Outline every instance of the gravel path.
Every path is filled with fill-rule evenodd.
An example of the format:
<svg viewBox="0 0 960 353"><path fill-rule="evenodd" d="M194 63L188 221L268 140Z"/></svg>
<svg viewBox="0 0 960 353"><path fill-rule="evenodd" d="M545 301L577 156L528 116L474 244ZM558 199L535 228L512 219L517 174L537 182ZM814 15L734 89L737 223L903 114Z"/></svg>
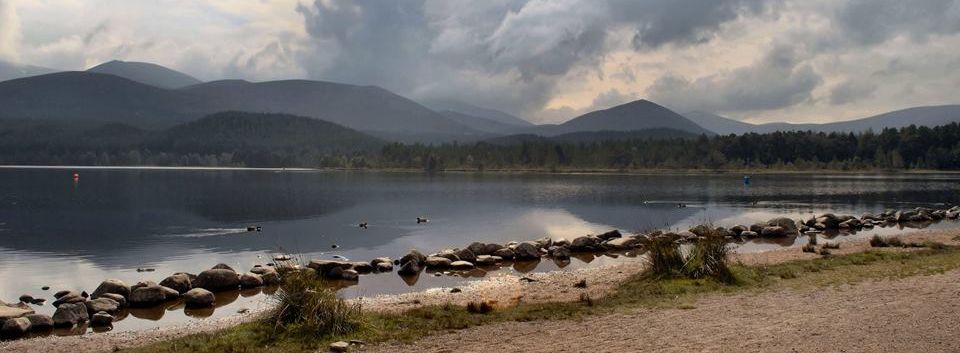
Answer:
<svg viewBox="0 0 960 353"><path fill-rule="evenodd" d="M960 271L954 271L942 275L909 277L905 279L871 282L837 288L796 291L790 290L752 294L709 296L698 301L693 309L646 310L584 319L527 323L514 322L484 326L426 338L414 344L370 347L366 352L495 352L499 351L548 352L623 352L646 351L681 352L701 351L722 352L960 352Z"/></svg>

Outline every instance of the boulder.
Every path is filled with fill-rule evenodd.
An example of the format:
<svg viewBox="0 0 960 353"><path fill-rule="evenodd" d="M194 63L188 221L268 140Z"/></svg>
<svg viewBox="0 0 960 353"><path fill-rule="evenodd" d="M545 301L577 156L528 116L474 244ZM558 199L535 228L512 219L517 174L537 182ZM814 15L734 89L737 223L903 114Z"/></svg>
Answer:
<svg viewBox="0 0 960 353"><path fill-rule="evenodd" d="M570 245L570 241L565 238L558 238L553 241L553 245L556 246L566 247Z"/></svg>
<svg viewBox="0 0 960 353"><path fill-rule="evenodd" d="M466 247L466 250L468 250L476 256L483 255L490 255L490 254L487 250L486 244L478 242L474 242L472 243Z"/></svg>
<svg viewBox="0 0 960 353"><path fill-rule="evenodd" d="M174 289L167 287L163 286L159 286L163 292L165 296L165 300L175 300L179 298L181 293Z"/></svg>
<svg viewBox="0 0 960 353"><path fill-rule="evenodd" d="M336 352L340 353L349 351L349 343L344 341L336 341L338 342L334 342L329 345L329 350L332 352Z"/></svg>
<svg viewBox="0 0 960 353"><path fill-rule="evenodd" d="M485 244L484 250L482 252L483 254L488 255L495 255L495 252L503 248L504 248L504 246L499 244L493 243L489 243L491 244Z"/></svg>
<svg viewBox="0 0 960 353"><path fill-rule="evenodd" d="M120 308L120 304L116 301L112 299L105 297L95 299L91 300L84 303L86 307L89 314L94 314L100 312L106 312L112 314L118 312Z"/></svg>
<svg viewBox="0 0 960 353"><path fill-rule="evenodd" d="M415 261L418 265L422 265L426 260L426 256L413 248L408 254L403 256L400 260L401 265L408 263L406 262Z"/></svg>
<svg viewBox="0 0 960 353"><path fill-rule="evenodd" d="M211 268L212 269L223 269L233 271L235 272L235 270L231 267L230 266L223 263L219 263Z"/></svg>
<svg viewBox="0 0 960 353"><path fill-rule="evenodd" d="M281 283L281 279L279 275L276 271L272 271L274 272L268 272L261 275L261 279L263 280L264 285L271 286L275 285L279 285Z"/></svg>
<svg viewBox="0 0 960 353"><path fill-rule="evenodd" d="M240 278L240 288L254 288L261 287L265 284L261 276L256 274L250 273L244 273Z"/></svg>
<svg viewBox="0 0 960 353"><path fill-rule="evenodd" d="M567 247L561 246L552 246L548 251L548 255L553 258L558 260L562 260L569 259L571 255L570 251Z"/></svg>
<svg viewBox="0 0 960 353"><path fill-rule="evenodd" d="M730 231L739 236L741 236L743 231L745 231L749 230L749 228L745 226L741 225L735 225L729 229Z"/></svg>
<svg viewBox="0 0 960 353"><path fill-rule="evenodd" d="M431 256L426 259L424 263L429 268L447 268L454 262L449 259L444 257L436 256Z"/></svg>
<svg viewBox="0 0 960 353"><path fill-rule="evenodd" d="M403 263L397 273L402 276L414 276L420 274L421 268L418 261L408 261Z"/></svg>
<svg viewBox="0 0 960 353"><path fill-rule="evenodd" d="M186 292L192 289L191 279L185 274L176 274L165 278L159 284L159 285L177 290L181 294Z"/></svg>
<svg viewBox="0 0 960 353"><path fill-rule="evenodd" d="M618 238L607 241L604 245L610 249L621 250L625 250L634 248L638 246L640 242L637 238L631 237L621 237L623 238Z"/></svg>
<svg viewBox="0 0 960 353"><path fill-rule="evenodd" d="M711 235L713 231L714 230L705 225L698 225L694 227L689 229L689 231L699 237L705 237Z"/></svg>
<svg viewBox="0 0 960 353"><path fill-rule="evenodd" d="M341 279L348 281L357 281L359 278L359 273L356 271L351 269L349 270L343 270L341 274Z"/></svg>
<svg viewBox="0 0 960 353"><path fill-rule="evenodd" d="M27 334L31 329L31 321L25 317L15 318L4 321L0 327L0 334L5 338L18 338Z"/></svg>
<svg viewBox="0 0 960 353"><path fill-rule="evenodd" d="M437 253L433 254L429 256L427 256L427 258L434 257L440 257L445 258L451 261L458 261L460 260L459 256L456 255L456 251L452 249L445 249Z"/></svg>
<svg viewBox="0 0 960 353"><path fill-rule="evenodd" d="M599 238L588 236L584 236L580 237L574 238L569 247L570 250L575 251L592 251L596 250L599 243Z"/></svg>
<svg viewBox="0 0 960 353"><path fill-rule="evenodd" d="M374 267L370 263L364 262L354 262L350 264L352 265L350 269L351 269L361 274L365 274L373 272Z"/></svg>
<svg viewBox="0 0 960 353"><path fill-rule="evenodd" d="M213 291L225 290L238 288L240 283L238 274L232 270L224 269L212 269L201 272L193 283L193 288L201 288Z"/></svg>
<svg viewBox="0 0 960 353"><path fill-rule="evenodd" d="M747 230L740 233L740 236L746 238L755 238L759 237L759 234L756 232L749 230Z"/></svg>
<svg viewBox="0 0 960 353"><path fill-rule="evenodd" d="M375 269L378 272L391 272L393 269L393 264L390 262L381 262L376 264Z"/></svg>
<svg viewBox="0 0 960 353"><path fill-rule="evenodd" d="M131 287L124 282L118 279L109 279L102 282L94 291L91 296L91 297L95 299L107 293L111 293L120 295L124 297L128 297L131 293Z"/></svg>
<svg viewBox="0 0 960 353"><path fill-rule="evenodd" d="M371 259L370 265L374 267L375 268L381 263L385 263L392 264L392 260L390 258L386 257L379 257L372 260Z"/></svg>
<svg viewBox="0 0 960 353"><path fill-rule="evenodd" d="M597 235L596 237L603 241L622 237L621 233L617 230L613 230Z"/></svg>
<svg viewBox="0 0 960 353"><path fill-rule="evenodd" d="M534 245L541 249L546 249L552 246L553 242L552 238L548 237L543 237L533 242Z"/></svg>
<svg viewBox="0 0 960 353"><path fill-rule="evenodd" d="M768 221L767 224L768 226L779 227L783 228L787 234L798 234L798 227L795 220L787 217L778 217Z"/></svg>
<svg viewBox="0 0 960 353"><path fill-rule="evenodd" d="M153 284L148 284L147 286L136 286L128 299L129 305L133 307L146 307L158 305L167 300L168 292L161 286Z"/></svg>
<svg viewBox="0 0 960 353"><path fill-rule="evenodd" d="M500 257L489 255L478 255L475 262L477 266L491 266L495 265L502 260Z"/></svg>
<svg viewBox="0 0 960 353"><path fill-rule="evenodd" d="M538 247L534 243L530 242L523 242L518 244L514 250L514 258L520 260L528 260L539 259L541 255Z"/></svg>
<svg viewBox="0 0 960 353"><path fill-rule="evenodd" d="M20 302L27 303L31 303L35 301L35 298L29 295L25 294L23 295L22 295L18 298Z"/></svg>
<svg viewBox="0 0 960 353"><path fill-rule="evenodd" d="M462 261L455 261L450 264L450 267L456 270L469 270L474 268L475 267L473 263L466 261L460 260Z"/></svg>
<svg viewBox="0 0 960 353"><path fill-rule="evenodd" d="M53 307L58 307L63 304L68 303L72 304L81 303L85 302L87 300L79 292L71 291L61 296L52 303Z"/></svg>
<svg viewBox="0 0 960 353"><path fill-rule="evenodd" d="M468 249L460 249L455 252L455 254L459 259L460 261L475 262L476 260L476 255L475 253Z"/></svg>
<svg viewBox="0 0 960 353"><path fill-rule="evenodd" d="M57 309L52 317L53 321L55 327L71 327L88 321L89 315L85 305L81 303L62 303Z"/></svg>
<svg viewBox="0 0 960 353"><path fill-rule="evenodd" d="M353 266L350 262L316 259L312 259L307 267L315 270L319 273L324 274L330 272L331 269L335 268L339 268L343 270L349 269Z"/></svg>
<svg viewBox="0 0 960 353"><path fill-rule="evenodd" d="M59 299L64 296L74 291L64 290L62 290L55 293L54 296L55 299ZM78 293L77 293L78 295L80 294Z"/></svg>
<svg viewBox="0 0 960 353"><path fill-rule="evenodd" d="M0 324L4 321L9 319L21 317L29 315L34 313L34 311L25 305L0 305Z"/></svg>
<svg viewBox="0 0 960 353"><path fill-rule="evenodd" d="M514 259L515 255L515 254L514 250L506 247L503 247L493 252L493 256L495 256L499 257L503 259L510 260Z"/></svg>
<svg viewBox="0 0 960 353"><path fill-rule="evenodd" d="M127 305L127 299L124 297L118 294L114 293L105 293L100 296L100 298L112 299L114 301L118 303L120 307L126 307Z"/></svg>
<svg viewBox="0 0 960 353"><path fill-rule="evenodd" d="M248 272L260 275L262 275L269 272L277 272L274 268L267 266L256 265Z"/></svg>
<svg viewBox="0 0 960 353"><path fill-rule="evenodd" d="M91 316L90 321L90 327L111 327L114 319L109 313L105 312L98 312Z"/></svg>
<svg viewBox="0 0 960 353"><path fill-rule="evenodd" d="M32 314L25 316L31 323L31 330L36 331L40 331L49 330L54 327L54 322L51 316L43 314Z"/></svg>
<svg viewBox="0 0 960 353"><path fill-rule="evenodd" d="M786 237L788 234L787 230L783 227L779 226L767 226L762 229L760 233L761 237L769 238Z"/></svg>
<svg viewBox="0 0 960 353"><path fill-rule="evenodd" d="M215 295L210 291L200 288L195 288L183 294L183 299L184 303L187 308L203 308L210 307L215 305Z"/></svg>

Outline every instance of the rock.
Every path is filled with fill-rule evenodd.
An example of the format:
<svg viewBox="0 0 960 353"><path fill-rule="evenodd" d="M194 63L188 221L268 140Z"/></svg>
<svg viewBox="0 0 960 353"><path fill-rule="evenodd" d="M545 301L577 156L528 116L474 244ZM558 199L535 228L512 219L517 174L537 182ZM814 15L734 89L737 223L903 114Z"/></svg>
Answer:
<svg viewBox="0 0 960 353"><path fill-rule="evenodd" d="M586 236L574 238L569 247L570 251L592 251L596 250L599 243L599 239L594 237Z"/></svg>
<svg viewBox="0 0 960 353"><path fill-rule="evenodd" d="M355 262L350 265L352 265L350 269L351 269L361 274L365 274L373 272L374 267L370 263L364 262Z"/></svg>
<svg viewBox="0 0 960 353"><path fill-rule="evenodd" d="M470 250L468 249L460 249L455 252L455 254L461 261L474 262L476 261L476 254Z"/></svg>
<svg viewBox="0 0 960 353"><path fill-rule="evenodd" d="M570 258L571 254L570 250L566 247L562 246L552 246L548 251L548 255L553 258L557 260L565 260Z"/></svg>
<svg viewBox="0 0 960 353"><path fill-rule="evenodd" d="M523 242L518 244L514 250L514 259L525 260L539 259L541 255L538 247L534 243L530 242Z"/></svg>
<svg viewBox="0 0 960 353"><path fill-rule="evenodd" d="M596 236L596 238L597 238L603 241L622 237L622 234L617 230L613 230Z"/></svg>
<svg viewBox="0 0 960 353"><path fill-rule="evenodd" d="M413 248L408 254L403 256L400 260L401 265L408 263L406 262L415 261L419 265L425 264L426 256Z"/></svg>
<svg viewBox="0 0 960 353"><path fill-rule="evenodd" d="M553 242L552 238L548 237L544 237L534 241L534 245L541 249L546 249L552 246Z"/></svg>
<svg viewBox="0 0 960 353"><path fill-rule="evenodd" d="M89 314L94 314L100 312L105 312L113 314L119 311L120 307L120 303L112 299L104 297L91 300L84 303L86 307Z"/></svg>
<svg viewBox="0 0 960 353"><path fill-rule="evenodd" d="M705 225L698 225L694 227L689 229L689 231L699 237L705 237L711 235L713 231L711 228Z"/></svg>
<svg viewBox="0 0 960 353"><path fill-rule="evenodd" d="M786 217L779 217L769 220L767 223L768 226L780 227L783 228L786 234L798 234L798 227L796 223L793 219Z"/></svg>
<svg viewBox="0 0 960 353"><path fill-rule="evenodd" d="M64 290L62 290L55 293L54 296L55 299L59 299L64 296L71 293L73 291ZM78 293L77 293L78 295L80 294Z"/></svg>
<svg viewBox="0 0 960 353"><path fill-rule="evenodd" d="M36 299L31 296L26 294L19 296L19 301L25 303L31 303L35 301L35 300Z"/></svg>
<svg viewBox="0 0 960 353"><path fill-rule="evenodd" d="M235 272L235 270L231 267L230 266L223 263L219 263L211 268L212 269L223 269L233 271Z"/></svg>
<svg viewBox="0 0 960 353"><path fill-rule="evenodd" d="M491 266L496 265L499 261L503 260L500 257L488 255L478 255L476 261L475 260L476 265L481 266Z"/></svg>
<svg viewBox="0 0 960 353"><path fill-rule="evenodd" d="M553 246L567 247L570 245L570 241L564 238L558 238L553 241Z"/></svg>
<svg viewBox="0 0 960 353"><path fill-rule="evenodd" d="M945 216L946 218L951 219L956 219L960 218L960 212L954 211L950 211L945 214Z"/></svg>
<svg viewBox="0 0 960 353"><path fill-rule="evenodd" d="M450 267L456 270L469 270L474 268L475 267L473 263L466 261L460 260L462 261L455 261L450 264Z"/></svg>
<svg viewBox="0 0 960 353"><path fill-rule="evenodd" d="M261 279L263 280L264 285L271 286L275 285L279 285L281 282L281 278L277 272L273 271L274 272L268 272L261 275Z"/></svg>
<svg viewBox="0 0 960 353"><path fill-rule="evenodd" d="M623 237L621 238L613 239L605 243L605 246L608 248L618 250L625 250L635 248L640 243L638 239L633 237Z"/></svg>
<svg viewBox="0 0 960 353"><path fill-rule="evenodd" d="M421 268L418 261L408 261L403 263L397 273L402 276L414 276L420 274Z"/></svg>
<svg viewBox="0 0 960 353"><path fill-rule="evenodd" d="M31 323L31 330L36 331L40 331L49 330L54 327L54 322L51 316L42 314L32 314L25 316Z"/></svg>
<svg viewBox="0 0 960 353"><path fill-rule="evenodd" d="M106 312L98 312L91 316L90 321L90 327L108 327L112 325L114 319L111 315Z"/></svg>
<svg viewBox="0 0 960 353"><path fill-rule="evenodd" d="M451 261L459 261L460 259L458 255L457 257L455 250L451 249L444 249L438 253L427 256L428 260L431 257L440 257L445 258Z"/></svg>
<svg viewBox="0 0 960 353"><path fill-rule="evenodd" d="M383 263L385 263L392 264L392 260L390 258L386 257L379 257L370 261L370 265L376 268L378 264Z"/></svg>
<svg viewBox="0 0 960 353"><path fill-rule="evenodd" d="M331 343L329 346L330 351L333 352L348 352L349 348L349 343L344 341L336 341L338 342Z"/></svg>
<svg viewBox="0 0 960 353"><path fill-rule="evenodd" d="M185 274L177 274L164 278L159 284L159 285L177 290L181 294L186 292L192 289L192 284L190 278Z"/></svg>
<svg viewBox="0 0 960 353"><path fill-rule="evenodd" d="M109 279L102 282L94 291L91 297L95 299L106 293L112 293L120 295L126 298L131 294L131 287L124 282L118 279Z"/></svg>
<svg viewBox="0 0 960 353"><path fill-rule="evenodd" d="M57 309L52 317L55 327L70 327L87 321L89 316L85 305L81 303L62 303Z"/></svg>
<svg viewBox="0 0 960 353"><path fill-rule="evenodd" d="M503 259L510 260L514 259L515 255L515 253L512 249L505 247L503 247L493 252L493 256L497 256Z"/></svg>
<svg viewBox="0 0 960 353"><path fill-rule="evenodd" d="M215 305L215 295L210 291L200 288L194 288L183 294L183 300L187 308L203 308L210 307Z"/></svg>
<svg viewBox="0 0 960 353"><path fill-rule="evenodd" d="M0 334L5 338L18 338L23 336L29 332L31 328L31 321L25 317L15 318L4 321L0 327Z"/></svg>
<svg viewBox="0 0 960 353"><path fill-rule="evenodd" d="M767 238L771 238L784 237L788 235L787 231L784 227L776 226L767 226L762 229L760 233L761 236Z"/></svg>
<svg viewBox="0 0 960 353"><path fill-rule="evenodd" d="M359 273L354 270L343 270L341 275L341 279L348 281L357 281L359 278Z"/></svg>
<svg viewBox="0 0 960 353"><path fill-rule="evenodd" d="M254 288L261 287L265 284L261 276L256 274L250 273L246 273L240 276L240 288Z"/></svg>
<svg viewBox="0 0 960 353"><path fill-rule="evenodd" d="M55 307L58 307L63 304L68 303L73 304L78 303L82 303L86 301L86 298L82 297L80 293L71 291L66 294L60 297L51 304Z"/></svg>
<svg viewBox="0 0 960 353"><path fill-rule="evenodd" d="M496 255L495 252L499 250L505 248L502 245L494 243L489 243L491 244L485 244L484 250L482 252L483 254L488 255Z"/></svg>
<svg viewBox="0 0 960 353"><path fill-rule="evenodd" d="M378 272L391 272L393 269L393 264L390 262L380 262L382 263L377 263L375 266L375 270Z"/></svg>
<svg viewBox="0 0 960 353"><path fill-rule="evenodd" d="M240 283L238 274L232 270L224 269L212 269L201 272L193 283L193 288L201 288L213 291L225 290L238 288Z"/></svg>
<svg viewBox="0 0 960 353"><path fill-rule="evenodd" d="M449 259L444 257L436 256L432 256L425 259L424 264L429 268L447 268L454 262Z"/></svg>
<svg viewBox="0 0 960 353"><path fill-rule="evenodd" d="M158 305L167 300L167 291L161 286L154 284L149 284L145 286L136 286L128 299L129 305L133 307L146 307Z"/></svg>
<svg viewBox="0 0 960 353"><path fill-rule="evenodd" d="M350 269L353 265L350 263L343 261L339 261L316 259L314 259L306 266L315 270L319 273L325 274L330 272L331 269L335 268L339 268L342 270Z"/></svg>
<svg viewBox="0 0 960 353"><path fill-rule="evenodd" d="M163 286L159 286L163 292L165 296L165 300L175 300L179 298L181 293L174 289L167 287Z"/></svg>
<svg viewBox="0 0 960 353"><path fill-rule="evenodd" d="M468 250L476 256L485 255L490 255L486 246L486 244L478 242L474 242L472 243L466 247L466 250Z"/></svg>
<svg viewBox="0 0 960 353"><path fill-rule="evenodd" d="M118 294L114 293L106 293L101 295L99 299L101 298L110 299L118 303L120 308L121 307L126 307L127 305L127 299L124 297Z"/></svg>
<svg viewBox="0 0 960 353"><path fill-rule="evenodd" d="M741 232L749 230L749 228L745 226L741 225L735 225L729 229L730 231L739 236L742 236Z"/></svg>
<svg viewBox="0 0 960 353"><path fill-rule="evenodd" d="M748 230L741 232L740 235L741 237L750 238L756 238L760 235L756 232Z"/></svg>

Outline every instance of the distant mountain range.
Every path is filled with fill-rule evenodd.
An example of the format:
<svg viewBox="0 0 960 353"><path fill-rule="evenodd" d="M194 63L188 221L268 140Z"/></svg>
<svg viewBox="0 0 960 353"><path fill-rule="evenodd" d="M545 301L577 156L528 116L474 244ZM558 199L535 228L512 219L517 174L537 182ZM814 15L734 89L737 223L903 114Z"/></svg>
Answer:
<svg viewBox="0 0 960 353"><path fill-rule="evenodd" d="M899 128L911 125L926 126L938 126L960 121L960 105L941 105L909 108L890 112L859 119L819 124L802 124L780 123L752 124L735 120L714 114L699 112L693 112L685 114L687 118L708 129L720 134L767 133L778 131L848 132L860 132L870 130L878 132L886 128Z"/></svg>
<svg viewBox="0 0 960 353"><path fill-rule="evenodd" d="M139 129L161 130L223 111L288 114L323 120L388 140L405 142L490 141L523 141L538 136L565 141L595 141L601 139L676 137L722 134L765 133L781 130L807 130L827 132L843 132L906 126L912 124L932 126L960 121L960 105L909 108L862 119L824 124L792 124L784 123L752 124L705 112L693 112L682 115L648 100L639 100L581 115L561 124L551 125L536 125L507 113L453 100L435 100L418 103L379 87L306 80L291 80L260 82L229 80L203 82L186 74L151 63L111 61L82 72L54 72L50 69L0 62L0 119L24 119L73 124L91 123L95 125L118 123Z"/></svg>
<svg viewBox="0 0 960 353"><path fill-rule="evenodd" d="M114 75L145 84L161 88L170 89L174 89L181 88L202 83L203 82L189 75L155 64L139 62L129 62L114 60L96 66L87 70L89 72Z"/></svg>

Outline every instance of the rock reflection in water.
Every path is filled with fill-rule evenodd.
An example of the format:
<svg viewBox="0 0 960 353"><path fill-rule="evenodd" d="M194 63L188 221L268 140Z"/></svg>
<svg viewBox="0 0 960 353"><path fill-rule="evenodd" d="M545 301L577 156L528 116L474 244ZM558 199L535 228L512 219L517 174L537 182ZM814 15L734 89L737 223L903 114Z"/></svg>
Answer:
<svg viewBox="0 0 960 353"><path fill-rule="evenodd" d="M521 261L515 261L513 264L513 269L521 273L527 273L532 271L536 269L540 262L538 258L537 260Z"/></svg>

